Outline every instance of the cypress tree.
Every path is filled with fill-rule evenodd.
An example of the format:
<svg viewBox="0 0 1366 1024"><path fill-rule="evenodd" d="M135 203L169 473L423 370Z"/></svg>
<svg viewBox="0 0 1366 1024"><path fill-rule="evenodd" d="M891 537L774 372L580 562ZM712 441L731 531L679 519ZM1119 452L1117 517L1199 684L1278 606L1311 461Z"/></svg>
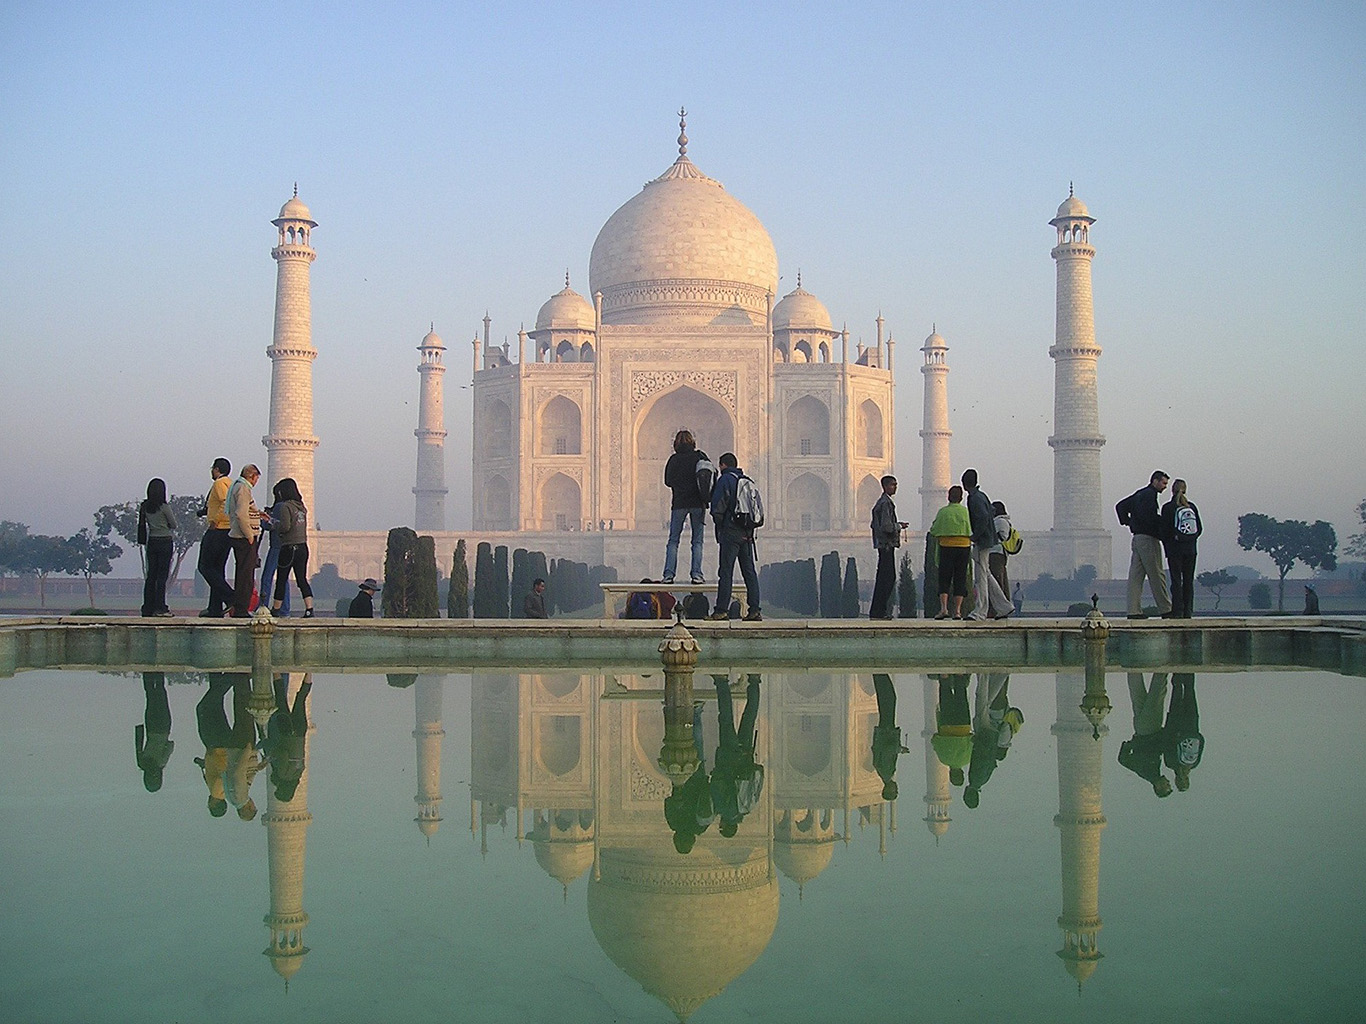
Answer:
<svg viewBox="0 0 1366 1024"><path fill-rule="evenodd" d="M494 550L493 582L494 586L492 617L503 618L509 617L509 554L507 546L501 545Z"/></svg>
<svg viewBox="0 0 1366 1024"><path fill-rule="evenodd" d="M917 601L914 577L910 552L906 550L902 556L899 568L898 595L900 609L898 617L913 618L917 616Z"/></svg>
<svg viewBox="0 0 1366 1024"><path fill-rule="evenodd" d="M466 539L462 538L458 540L453 557L448 591L447 612L449 618L464 618L469 616L469 569L467 559Z"/></svg>
<svg viewBox="0 0 1366 1024"><path fill-rule="evenodd" d="M417 538L416 532L406 526L390 529L387 539L381 607L383 616L391 618L411 618L415 592L414 565L416 556Z"/></svg>
<svg viewBox="0 0 1366 1024"><path fill-rule="evenodd" d="M493 601L492 596L494 565L491 543L481 541L476 548L475 577L473 599L473 614L475 618L484 618L493 617Z"/></svg>
<svg viewBox="0 0 1366 1024"><path fill-rule="evenodd" d="M512 551L512 564L510 589L511 601L510 613L512 618L525 618L522 600L530 590L531 577L529 573L527 549L517 548Z"/></svg>
<svg viewBox="0 0 1366 1024"><path fill-rule="evenodd" d="M799 583L798 593L802 596L802 606L799 610L803 615L814 616L819 609L819 595L816 565L814 557L800 562L798 575Z"/></svg>
<svg viewBox="0 0 1366 1024"><path fill-rule="evenodd" d="M413 600L410 609L409 617L418 618L436 618L440 617L439 596L439 585L434 538L430 536L418 536L414 550L413 581Z"/></svg>
<svg viewBox="0 0 1366 1024"><path fill-rule="evenodd" d="M846 563L843 593L843 618L858 618L860 614L859 582L858 577L857 563L854 557L850 556Z"/></svg>
<svg viewBox="0 0 1366 1024"><path fill-rule="evenodd" d="M928 534L925 538L925 549L922 576L922 602L927 619L939 612L938 587L938 539Z"/></svg>
<svg viewBox="0 0 1366 1024"><path fill-rule="evenodd" d="M824 618L834 618L841 617L842 597L842 587L839 555L836 550L823 555L819 579L819 615Z"/></svg>

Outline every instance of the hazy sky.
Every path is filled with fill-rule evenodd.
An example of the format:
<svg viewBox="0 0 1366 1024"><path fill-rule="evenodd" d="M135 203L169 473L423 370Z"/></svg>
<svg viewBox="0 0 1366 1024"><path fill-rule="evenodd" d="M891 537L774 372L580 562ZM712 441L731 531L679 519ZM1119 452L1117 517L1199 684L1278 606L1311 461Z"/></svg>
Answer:
<svg viewBox="0 0 1366 1024"><path fill-rule="evenodd" d="M591 243L608 216L674 159L678 106L688 107L689 156L761 218L776 244L784 293L802 281L856 337L872 340L879 310L897 341L896 472L919 486L922 342L934 322L948 341L954 473L971 464L1026 530L1050 526L1054 230L1047 225L1072 180L1091 212L1106 506L1143 484L1153 467L1186 477L1205 520L1201 565L1266 561L1236 549L1237 514L1332 520L1344 542L1366 489L1363 312L1366 289L1366 8L1359 3L990 5L477 4L79 4L0 1L0 517L70 534L101 504L139 497L152 474L181 494L205 490L212 457L265 462L275 270L271 223L296 181L317 222L312 280L318 525L377 530L412 521L418 345L432 320L449 348L446 403L450 527L469 525L470 342L487 308L496 340L514 336L569 274L585 293ZM1116 524L1116 572L1127 563L1127 537Z"/></svg>

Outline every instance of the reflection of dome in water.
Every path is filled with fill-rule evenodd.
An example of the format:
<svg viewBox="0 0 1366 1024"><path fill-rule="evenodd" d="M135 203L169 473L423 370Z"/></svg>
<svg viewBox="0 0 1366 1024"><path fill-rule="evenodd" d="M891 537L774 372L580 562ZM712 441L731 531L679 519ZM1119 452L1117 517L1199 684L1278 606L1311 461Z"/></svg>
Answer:
<svg viewBox="0 0 1366 1024"><path fill-rule="evenodd" d="M605 323L709 323L764 324L769 296L777 290L777 256L771 238L757 217L718 183L704 174L686 157L686 138L680 135L680 155L672 166L616 211L600 230L590 255L590 294L602 291Z"/></svg>
<svg viewBox="0 0 1366 1024"><path fill-rule="evenodd" d="M576 841L558 840L533 841L535 859L542 869L566 887L585 873L593 861L593 843L591 838Z"/></svg>
<svg viewBox="0 0 1366 1024"><path fill-rule="evenodd" d="M787 841L780 839L775 841L773 854L775 864L784 876L796 882L801 886L815 878L828 867L832 859L835 836L813 841Z"/></svg>
<svg viewBox="0 0 1366 1024"><path fill-rule="evenodd" d="M770 879L764 849L706 848L700 843L688 856L677 855L673 850L604 850L601 855L602 880L589 882L588 917L598 943L612 961L683 1020L749 968L758 959L772 938L778 916L779 892L776 879Z"/></svg>

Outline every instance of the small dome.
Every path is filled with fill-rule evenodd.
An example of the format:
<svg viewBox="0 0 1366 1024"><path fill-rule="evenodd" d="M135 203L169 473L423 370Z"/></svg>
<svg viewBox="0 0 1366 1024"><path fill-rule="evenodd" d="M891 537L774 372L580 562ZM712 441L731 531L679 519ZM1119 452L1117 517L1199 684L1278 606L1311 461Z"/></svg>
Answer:
<svg viewBox="0 0 1366 1024"><path fill-rule="evenodd" d="M1069 196L1058 208L1057 215L1050 223L1056 225L1058 221L1078 219L1094 222L1085 204L1069 191Z"/></svg>
<svg viewBox="0 0 1366 1024"><path fill-rule="evenodd" d="M444 349L445 347L441 339L433 328L423 337L420 348L435 348Z"/></svg>
<svg viewBox="0 0 1366 1024"><path fill-rule="evenodd" d="M316 227L316 222L312 221L310 209L295 195L282 206L277 220L289 220L304 221Z"/></svg>
<svg viewBox="0 0 1366 1024"><path fill-rule="evenodd" d="M932 333L925 340L921 350L947 348L945 340L937 331L937 329L932 329Z"/></svg>
<svg viewBox="0 0 1366 1024"><path fill-rule="evenodd" d="M566 887L583 875L592 864L594 852L592 838L580 840L562 841L543 840L534 842L534 852L537 863L544 871Z"/></svg>
<svg viewBox="0 0 1366 1024"><path fill-rule="evenodd" d="M554 295L542 305L538 313L534 330L541 331L551 329L594 331L596 326L595 310L585 297L576 292L566 284L565 288Z"/></svg>
<svg viewBox="0 0 1366 1024"><path fill-rule="evenodd" d="M823 303L812 294L801 287L800 282L797 288L785 296L775 306L773 312L773 330L815 330L834 333L829 313Z"/></svg>
<svg viewBox="0 0 1366 1024"><path fill-rule="evenodd" d="M813 841L787 841L776 839L773 850L774 862L783 875L802 885L814 879L828 867L832 860L834 841L834 836Z"/></svg>

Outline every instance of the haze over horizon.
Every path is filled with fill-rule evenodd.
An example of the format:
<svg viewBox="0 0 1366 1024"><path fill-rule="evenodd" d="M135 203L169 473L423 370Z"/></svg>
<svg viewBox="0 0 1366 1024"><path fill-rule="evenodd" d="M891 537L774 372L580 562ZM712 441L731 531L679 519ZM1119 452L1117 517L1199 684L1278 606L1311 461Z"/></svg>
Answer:
<svg viewBox="0 0 1366 1024"><path fill-rule="evenodd" d="M1366 435L1366 404L1357 395L1366 372L1366 198L1360 154L1366 150L1366 7L1326 3L1299 6L1051 5L1022 11L875 5L858 10L700 3L644 11L623 5L418 8L392 13L352 4L246 4L223 10L154 3L114 8L10 3L0 10L0 228L0 335L6 370L0 388L0 515L42 533L74 533L100 505L139 498L149 476L163 476L174 493L203 493L213 456L264 465L275 279L273 219L296 182L316 221L312 289L318 526L375 530L412 523L419 342L432 322L446 344L448 528L469 528L470 343L487 309L496 341L515 338L565 277L586 294L588 251L606 218L675 159L678 107L688 108L689 158L759 216L777 247L784 294L801 280L857 338L872 342L879 311L896 341L896 470L910 499L920 479L921 343L934 324L947 341L954 475L971 464L1026 531L1051 525L1054 289L1052 218L1071 181L1091 212L1105 503L1112 505L1159 468L1185 478L1206 522L1199 568L1270 562L1235 545L1239 513L1333 522L1341 548L1356 531L1366 472L1351 440ZM1128 563L1128 537L1106 508L1117 576Z"/></svg>

